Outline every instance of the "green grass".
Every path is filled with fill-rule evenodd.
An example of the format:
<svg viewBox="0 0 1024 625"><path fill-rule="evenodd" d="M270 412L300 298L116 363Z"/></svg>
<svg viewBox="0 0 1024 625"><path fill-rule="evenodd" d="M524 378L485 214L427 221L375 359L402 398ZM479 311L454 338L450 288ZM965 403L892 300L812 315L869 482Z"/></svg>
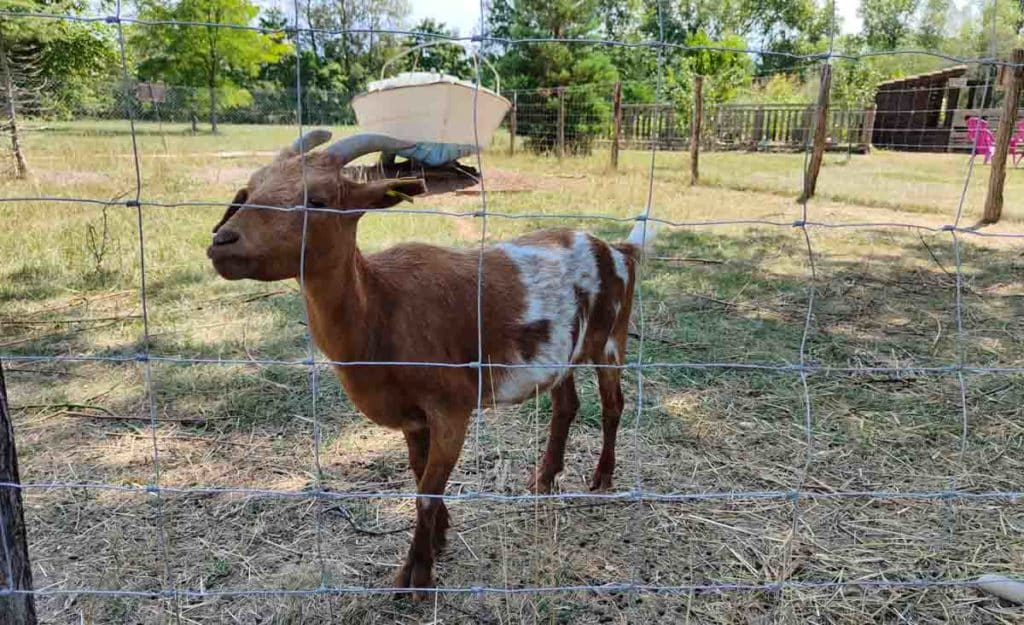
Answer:
<svg viewBox="0 0 1024 625"><path fill-rule="evenodd" d="M628 370L616 485L668 492L791 490L809 465L804 488L817 491L945 489L951 484L978 491L1018 489L1024 455L1024 379L1004 374L966 374L967 433L964 438L959 378L912 371L957 362L986 367L1024 366L1024 262L1014 241L961 235L963 335L957 333L952 236L901 229L809 229L813 267L800 228L718 224L665 229L642 275L643 309L632 330L644 332L646 363L798 364L811 291L814 296L804 358L827 367L900 367L903 375L822 372L807 377L813 443L807 447L805 391L799 375L764 370L660 368L643 372L643 406L637 412L638 377ZM303 359L308 346L296 285L218 280L204 257L212 226L248 174L295 137L294 127L224 126L222 135L189 135L183 126L140 124L138 135L143 200L162 204L202 201L214 206L143 206L150 347L159 356L253 360L242 365L151 364L149 398L142 363L6 362L24 480L148 484L154 475L150 406L158 419L155 435L163 484L302 490L313 484L313 423L320 423L321 484L333 491L406 492L413 488L401 436L376 428L357 414L327 370L318 373L315 410L306 367L258 364L261 359ZM745 500L681 505L457 502L451 554L439 564L439 580L447 586L596 584L638 577L649 584L773 581L785 550L793 554L792 578L805 580L954 578L1024 570L1020 510L1005 502L807 501L794 537L790 501ZM156 529L163 518L172 575L178 588L309 588L321 582L316 542L322 541L329 584L385 585L406 548L412 503L393 499L330 502L230 496L168 495L160 518L147 494L56 490L26 493L27 517L38 586L153 589L166 582ZM142 349L138 216L136 208L30 199L0 203L0 355L130 356ZM911 606L923 621L996 622L1001 607L967 590L906 590L842 597L790 592L780 602L757 592L686 598L586 595L443 598L438 612L446 622L631 622L690 614L691 622L742 622L782 612L798 623L815 618L848 624L893 619ZM645 211L651 154L625 151L619 172L608 171L606 153L564 160L494 150L483 154L484 173L529 185L529 192L490 192L488 210L534 218L486 220L491 241L555 224L581 226L612 240L623 237L631 224L553 216L578 214L632 217ZM966 170L965 156L877 152L867 155L828 154L808 215L811 222L908 222L934 228L953 221ZM803 154L702 154L702 185L691 188L686 154L658 153L651 202L653 216L675 221L767 220L788 224L803 214L798 202ZM32 179L0 182L2 197L133 198L136 186L131 137L124 122L38 124L25 138ZM452 493L485 484L491 491L522 495L525 477L545 444L547 397L513 409L488 410L452 480ZM177 608L199 622L222 622L227 611L246 622L391 622L400 618L431 620L432 610L359 596L302 600L269 597L188 603ZM374 214L361 221L360 245L372 250L408 239L471 247L479 241L480 220L432 215ZM48 622L160 622L171 602L84 597L41 601ZM592 374L578 373L582 409L570 441L561 490L584 491L600 447L600 407ZM1024 174L1009 171L1005 220L987 231L1022 233ZM466 213L480 209L476 195L440 195L417 200L415 207ZM962 224L979 218L989 169L975 166Z"/></svg>

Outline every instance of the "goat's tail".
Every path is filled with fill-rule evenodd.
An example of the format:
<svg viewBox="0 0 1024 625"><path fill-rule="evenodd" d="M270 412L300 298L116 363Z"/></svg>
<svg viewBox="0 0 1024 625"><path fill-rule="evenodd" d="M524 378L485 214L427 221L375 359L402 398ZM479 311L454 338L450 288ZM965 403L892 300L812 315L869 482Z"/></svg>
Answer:
<svg viewBox="0 0 1024 625"><path fill-rule="evenodd" d="M638 220L633 227L628 236L625 243L635 248L635 256L639 261L653 251L654 243L660 224L658 222L647 220Z"/></svg>

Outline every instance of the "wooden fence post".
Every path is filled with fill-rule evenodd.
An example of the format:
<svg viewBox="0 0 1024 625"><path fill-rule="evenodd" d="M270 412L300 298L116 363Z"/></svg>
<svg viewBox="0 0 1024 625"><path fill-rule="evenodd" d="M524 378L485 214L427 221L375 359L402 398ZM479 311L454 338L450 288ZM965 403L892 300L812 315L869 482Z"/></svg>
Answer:
<svg viewBox="0 0 1024 625"><path fill-rule="evenodd" d="M691 123L690 152L690 162L691 186L696 185L699 179L699 148L701 133L703 113L703 76L699 75L695 77L694 90L694 114Z"/></svg>
<svg viewBox="0 0 1024 625"><path fill-rule="evenodd" d="M1018 114L1019 99L1024 79L1024 49L1013 49L1012 62L1016 66L1011 70L1007 66L1008 81L1004 93L1004 103L995 140L995 150L991 160L990 177L982 221L988 224L996 223L1000 218L1003 205L1003 192L1006 174L1006 164L1010 139L1014 132Z"/></svg>
<svg viewBox="0 0 1024 625"><path fill-rule="evenodd" d="M0 522L3 532L0 536L3 560L0 560L0 587L15 590L31 590L33 586L20 488L5 487L0 489ZM0 483L20 483L14 434L10 417L2 366L0 362ZM16 625L33 625L37 624L33 595L18 593L0 597L0 623Z"/></svg>
<svg viewBox="0 0 1024 625"><path fill-rule="evenodd" d="M824 156L827 128L832 67L829 63L823 64L818 98L816 123L813 141L813 150L805 177L805 183L803 192L801 196L801 201L811 198L815 193L817 179Z"/></svg>
<svg viewBox="0 0 1024 625"><path fill-rule="evenodd" d="M765 114L765 110L763 105L759 105L756 109L754 113L753 127L750 138L750 143L749 148L756 151L761 140L762 140L764 132Z"/></svg>
<svg viewBox="0 0 1024 625"><path fill-rule="evenodd" d="M513 94L513 98L510 121L510 134L509 155L512 156L515 154L515 144L517 128L518 93L516 90Z"/></svg>
<svg viewBox="0 0 1024 625"><path fill-rule="evenodd" d="M864 153L868 155L871 151L872 145L873 132L877 110L877 105L872 103L866 110L861 132L860 142L863 147Z"/></svg>
<svg viewBox="0 0 1024 625"><path fill-rule="evenodd" d="M620 148L619 144L621 132L622 118L622 113L621 82L616 82L614 86L613 95L613 135L611 143L611 166L613 170L617 170L619 159L619 152Z"/></svg>
<svg viewBox="0 0 1024 625"><path fill-rule="evenodd" d="M559 108L558 112L557 143L557 156L560 161L563 158L565 153L565 106L564 87L558 87Z"/></svg>

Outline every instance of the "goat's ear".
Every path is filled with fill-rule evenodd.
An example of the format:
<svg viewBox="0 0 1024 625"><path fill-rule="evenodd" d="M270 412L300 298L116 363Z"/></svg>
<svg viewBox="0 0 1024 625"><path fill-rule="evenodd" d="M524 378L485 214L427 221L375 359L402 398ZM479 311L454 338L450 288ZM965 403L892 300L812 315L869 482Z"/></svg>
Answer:
<svg viewBox="0 0 1024 625"><path fill-rule="evenodd" d="M244 188L237 191L235 196L231 203L218 223L214 227L212 231L215 234L241 207L247 201L248 195L247 189Z"/></svg>
<svg viewBox="0 0 1024 625"><path fill-rule="evenodd" d="M419 195L426 192L425 182L421 179L409 178L380 180L362 184L355 184L349 194L347 203L353 208L387 208L404 201L412 202L412 196Z"/></svg>

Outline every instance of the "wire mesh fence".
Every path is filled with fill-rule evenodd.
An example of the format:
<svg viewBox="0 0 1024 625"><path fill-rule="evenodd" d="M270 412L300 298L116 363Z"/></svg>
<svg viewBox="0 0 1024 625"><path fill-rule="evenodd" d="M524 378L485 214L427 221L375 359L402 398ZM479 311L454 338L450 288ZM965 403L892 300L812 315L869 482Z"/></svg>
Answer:
<svg viewBox="0 0 1024 625"><path fill-rule="evenodd" d="M948 68L879 83L873 100L835 101L828 111L827 136L829 150L865 150L873 146L886 149L933 152L971 152L973 144L967 125L970 118L980 118L991 130L997 126L1002 107L1003 91L990 73L962 64ZM647 150L653 141L662 152L689 149L692 100L653 102L629 97L631 91L649 91L653 83L629 83L621 100L617 138L614 94L624 83L601 83L527 90L506 90L503 95L516 104L503 124L504 132L511 133L513 123L520 149L546 154L587 155L598 149L607 150L614 139L623 150ZM189 132L207 132L215 124L297 125L296 89L213 89L131 81L109 84L62 114L65 119L165 123ZM752 93L724 102L709 102L702 132L703 150L804 151L811 141L817 104L810 94L766 102ZM302 90L303 125L347 126L356 124L350 92L310 88ZM45 126L48 122L45 109L36 110L30 102L19 102L23 116ZM801 82L813 86L818 75L804 71ZM510 147L507 133L494 141L493 147ZM777 75L782 78L796 76L787 71Z"/></svg>
<svg viewBox="0 0 1024 625"><path fill-rule="evenodd" d="M452 506L455 559L443 560L433 609L470 622L598 620L602 618L803 621L825 613L832 622L952 614L963 622L1012 617L1015 608L976 601L976 575L991 570L1021 577L1020 402L1024 361L1011 345L1024 334L1016 313L1020 229L975 230L966 220L981 158L953 154L961 175L933 193L937 210L924 220L899 212L857 211L732 194L770 167L788 169L759 188L795 194L800 188L819 108L815 102L710 106L702 136L711 150L728 151L706 176L714 185L679 210L680 150L689 144L689 108L668 101L660 54L653 102L622 102L618 137L612 84L511 92L516 130L479 157L477 195L382 213L364 227L379 240L454 238L481 248L529 226L576 224L615 237L637 222L664 226L657 253L643 270L630 357L622 366L628 401L615 490L590 493L584 483L597 452L599 407L585 402L561 492L528 494L518 477L539 455L545 399L512 410L479 404L461 464L442 498ZM444 367L483 373L524 365L483 361L483 324L478 321L478 358L464 362L331 362L314 350L301 299L286 288L201 291L203 259L182 263L174 248L217 220L224 201L196 194L205 166L177 171L146 138L152 122L188 124L201 117L202 90L168 89L164 103L142 103L127 74L118 97L89 117L128 121L118 152L104 145L92 167L110 169L90 197L60 193L60 180L49 180L34 196L4 196L5 219L55 204L74 225L55 245L58 258L81 257L81 272L9 274L41 293L42 307L5 316L0 353L12 376L22 455L30 469L18 488L26 498L37 581L32 593L57 620L77 601L98 618L225 620L228 614L388 622L395 614L377 596L410 591L388 581L406 545L417 494L399 448L389 448L326 377L332 367ZM871 125L869 107L832 107L826 123L829 144L848 152L869 143L895 148L959 150L957 117L996 103L926 79L882 88ZM343 97L300 88L267 96L217 114L224 123L291 125L245 147L278 148L310 124L350 124ZM553 197L555 206L513 202L500 193L513 139L524 151L581 158L582 184L558 170L538 195ZM584 158L616 141L626 151L622 178L603 186ZM213 189L239 183L267 157L254 148L237 167L219 168ZM15 241L20 254L50 254L26 228ZM78 304L47 310L54 288L81 293ZM82 391L56 389L50 378L85 380ZM823 177L820 187L843 190L843 170ZM854 62L832 54L810 57L812 63ZM778 161L758 161L777 149L793 152ZM543 181L546 158L530 175ZM673 42L645 43L659 53ZM304 206L304 216L332 210Z"/></svg>

